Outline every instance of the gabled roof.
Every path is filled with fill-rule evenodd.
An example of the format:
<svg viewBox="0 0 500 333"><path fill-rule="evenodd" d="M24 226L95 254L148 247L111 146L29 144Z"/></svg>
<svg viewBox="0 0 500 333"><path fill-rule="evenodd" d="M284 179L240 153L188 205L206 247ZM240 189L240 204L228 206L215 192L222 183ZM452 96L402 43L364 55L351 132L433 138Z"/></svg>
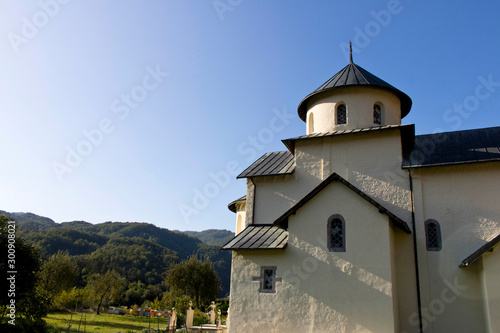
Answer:
<svg viewBox="0 0 500 333"><path fill-rule="evenodd" d="M277 219L274 221L273 225L279 225L286 224L290 215L294 214L303 206L308 202L316 195L329 185L332 181L337 181L343 184L367 201L377 208L379 212L388 216L395 225L407 233L412 233L406 222L402 220L365 193L357 188L352 184L340 176L336 173L333 173L299 201L292 207Z"/></svg>
<svg viewBox="0 0 500 333"><path fill-rule="evenodd" d="M304 122L306 121L307 105L310 98L321 93L341 87L350 86L372 86L384 89L393 92L399 97L401 104L401 118L404 118L410 111L412 104L410 97L385 81L372 74L361 67L351 62L336 74L310 94L299 104L298 111L299 116Z"/></svg>
<svg viewBox="0 0 500 333"><path fill-rule="evenodd" d="M223 250L260 250L279 249L283 249L286 247L288 240L288 231L278 226L268 225L250 225L221 248Z"/></svg>
<svg viewBox="0 0 500 333"><path fill-rule="evenodd" d="M487 128L423 135L415 136L413 145L408 145L403 153L404 158L403 163L403 168L412 168L459 164L495 161L500 161L500 127Z"/></svg>
<svg viewBox="0 0 500 333"><path fill-rule="evenodd" d="M500 242L500 234L494 238L490 241L484 245L464 260L462 262L459 266L460 267L466 267L473 263L478 259L485 253L488 251L492 250L495 245Z"/></svg>
<svg viewBox="0 0 500 333"><path fill-rule="evenodd" d="M279 152L275 152L267 153L262 156L239 175L238 174L237 178L245 178L259 176L270 176L288 174L292 174L295 168L295 163L293 155L287 151L281 151Z"/></svg>

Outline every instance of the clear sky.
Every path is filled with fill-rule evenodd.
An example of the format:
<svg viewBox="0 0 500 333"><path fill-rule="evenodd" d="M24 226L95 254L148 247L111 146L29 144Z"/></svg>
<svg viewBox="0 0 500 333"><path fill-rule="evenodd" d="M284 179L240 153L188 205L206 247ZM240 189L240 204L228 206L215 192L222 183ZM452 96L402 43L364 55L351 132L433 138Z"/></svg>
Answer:
<svg viewBox="0 0 500 333"><path fill-rule="evenodd" d="M234 176L266 152L286 150L280 140L305 134L305 124L296 116L299 102L348 63L345 51L348 40L353 40L354 62L408 94L413 99L413 108L402 123L416 125L417 134L478 128L500 125L500 1L363 0L357 1L224 0L142 1L53 0L0 2L0 209L13 212L30 212L52 218L57 222L83 220L94 223L109 221L149 222L161 227L181 230L234 229L236 216L227 209L227 204L246 193L245 180L236 180Z"/></svg>

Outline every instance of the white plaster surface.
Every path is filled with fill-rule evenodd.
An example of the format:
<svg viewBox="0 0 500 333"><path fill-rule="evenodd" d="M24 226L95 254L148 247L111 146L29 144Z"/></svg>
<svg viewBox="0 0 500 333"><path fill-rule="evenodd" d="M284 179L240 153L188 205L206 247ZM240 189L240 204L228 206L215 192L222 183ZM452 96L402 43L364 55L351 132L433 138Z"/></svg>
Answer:
<svg viewBox="0 0 500 333"><path fill-rule="evenodd" d="M490 333L500 332L500 278L500 255L497 253L500 251L500 247L496 245L493 253L487 253L483 255L484 283L484 296L487 309L487 317L490 323L489 330Z"/></svg>
<svg viewBox="0 0 500 333"><path fill-rule="evenodd" d="M333 172L337 173L371 196L405 221L411 221L411 203L408 173L401 169L401 146L399 129L383 131L300 141L296 142L296 167L294 175L255 178L255 203L257 208L254 212L254 224L270 224Z"/></svg>
<svg viewBox="0 0 500 333"><path fill-rule="evenodd" d="M245 252L235 251L233 255L233 270L231 290L231 323L230 332L243 332L247 333L268 331L285 332L394 332L397 311L393 306L391 239L389 219L370 204L344 185L336 182L329 185L310 202L300 209L289 221L289 243L285 250L278 250ZM346 222L346 252L331 252L326 248L328 216L341 213ZM277 265L277 276L282 278L283 282L277 282L275 295L259 293L259 284L251 278L260 275L260 267Z"/></svg>
<svg viewBox="0 0 500 333"><path fill-rule="evenodd" d="M415 211L418 241L422 298L423 307L429 309L430 314L426 321L428 332L487 332L489 324L486 319L488 311L484 298L483 267L478 261L466 268L458 268L462 261L499 233L500 217L500 205L498 205L498 190L500 186L500 178L497 176L500 164L495 162L476 164L462 165L414 170L415 190ZM435 219L441 225L442 243L442 251L426 251L424 223L427 219ZM446 303L443 310L439 310L439 305L450 284L459 285L462 289L452 302ZM491 283L487 288L486 295L496 289L500 289L498 281L493 289ZM490 268L485 266L485 272ZM430 308L435 307L434 313Z"/></svg>
<svg viewBox="0 0 500 333"><path fill-rule="evenodd" d="M312 97L308 104L308 112L306 128L306 134L319 133L325 133L340 130L381 126L373 123L373 106L376 103L382 106L382 125L399 125L401 122L401 106L399 98L393 93L383 89L374 87L357 86L355 87L345 87L336 89L331 92L325 92L317 96ZM347 124L336 125L336 109L339 104L345 104L347 108ZM308 125L312 118L315 125L312 127ZM314 118L309 117L309 113L313 113Z"/></svg>

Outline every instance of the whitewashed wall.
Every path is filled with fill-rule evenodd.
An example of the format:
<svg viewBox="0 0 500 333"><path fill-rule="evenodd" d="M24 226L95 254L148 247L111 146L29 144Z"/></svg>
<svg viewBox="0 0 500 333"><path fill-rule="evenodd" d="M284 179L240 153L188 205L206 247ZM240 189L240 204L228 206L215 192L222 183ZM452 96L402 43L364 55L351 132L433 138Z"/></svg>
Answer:
<svg viewBox="0 0 500 333"><path fill-rule="evenodd" d="M230 332L298 332L302 333L337 332L394 332L399 313L393 295L396 291L392 282L397 273L395 269L395 254L391 254L395 240L394 232L387 216L379 213L377 208L340 183L332 183L289 219L289 242L286 250L235 251L233 257L233 271L231 289L231 322ZM342 214L346 223L346 252L330 252L327 248L327 220L333 214ZM277 266L277 276L282 278L283 282L277 282L275 295L259 293L259 283L251 280L255 276L260 276L260 266ZM411 235L403 234L407 239L411 240Z"/></svg>
<svg viewBox="0 0 500 333"><path fill-rule="evenodd" d="M465 268L458 268L461 262L492 238L500 233L500 206L497 201L500 184L498 173L500 162L485 163L417 169L413 171L415 195L415 211L418 241L422 297L422 305L427 314L423 321L427 328L426 332L488 332L486 297L484 292L492 292L492 288L484 289L483 276L483 268L480 261ZM426 251L424 222L428 219L434 219L440 223L442 238L442 251ZM494 264L491 268L495 272Z"/></svg>

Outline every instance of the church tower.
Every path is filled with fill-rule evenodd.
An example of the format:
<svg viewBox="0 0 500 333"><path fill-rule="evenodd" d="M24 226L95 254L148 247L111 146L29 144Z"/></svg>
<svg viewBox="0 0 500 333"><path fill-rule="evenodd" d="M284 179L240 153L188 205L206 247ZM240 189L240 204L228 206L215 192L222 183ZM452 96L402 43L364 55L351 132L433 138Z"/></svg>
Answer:
<svg viewBox="0 0 500 333"><path fill-rule="evenodd" d="M400 125L402 120L410 111L412 104L411 98L396 88L357 65L353 61L351 52L350 63L313 92L303 99L298 108L299 117L306 123L306 134L325 133L388 125Z"/></svg>
<svg viewBox="0 0 500 333"><path fill-rule="evenodd" d="M238 175L247 181L247 195L232 202L228 207L237 217L236 236L221 248L233 251L230 298L231 316L230 333L408 332L500 332L500 279L500 256L492 250L500 243L500 207L497 202L500 185L500 127L421 135L415 135L415 125L401 125L401 121L409 112L413 103L407 95L354 63L351 50L350 63L301 101L298 107L298 115L306 124L306 135L282 140L287 151L266 153Z"/></svg>
<svg viewBox="0 0 500 333"><path fill-rule="evenodd" d="M399 326L400 318L408 317L417 307L415 289L415 274L414 270L410 188L407 172L401 168L403 138L414 129L412 125L401 125L401 119L409 113L412 103L407 95L354 63L351 56L350 63L300 102L297 114L306 124L306 135L282 140L288 151L266 153L238 176L247 180L247 195L234 201L227 207L237 215L236 236L222 248L233 251L231 286L231 332L265 332L274 328L278 332L357 332L361 331L394 332L400 328L415 333L405 325ZM302 313L315 314L304 319ZM256 321L251 314L259 314Z"/></svg>

